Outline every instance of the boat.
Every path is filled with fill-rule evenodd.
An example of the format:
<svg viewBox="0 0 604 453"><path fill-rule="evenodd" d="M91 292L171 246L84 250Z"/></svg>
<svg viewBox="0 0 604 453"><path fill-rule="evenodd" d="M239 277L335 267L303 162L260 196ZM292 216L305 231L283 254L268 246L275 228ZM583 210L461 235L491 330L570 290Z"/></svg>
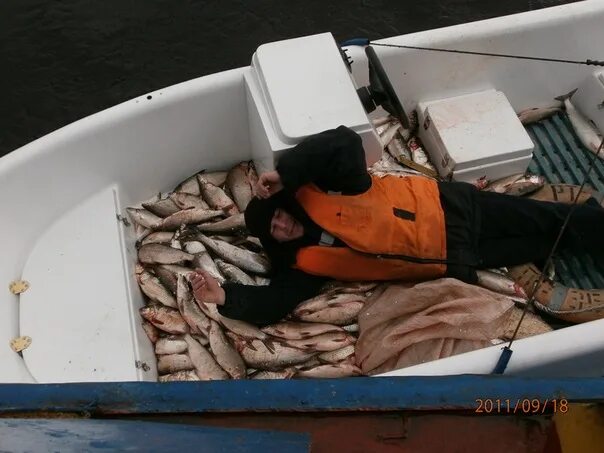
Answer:
<svg viewBox="0 0 604 453"><path fill-rule="evenodd" d="M241 161L252 160L260 171L272 169L279 156L307 136L344 123L362 136L369 164L379 159L383 149L371 120L385 113L380 107L367 114L357 92L370 84L366 48L352 44L340 47L329 32L261 45L248 66L209 75L150 92L80 120L25 145L0 159L0 201L5 210L0 229L4 241L0 280L7 286L12 281L27 280L31 287L19 295L4 291L0 305L0 383L23 384L127 382L155 382L158 378L152 346L141 327L138 310L144 303L135 279L136 234L123 222L127 208L173 187L197 170L223 170ZM550 103L556 97L604 74L595 66L499 57L484 53L587 60L600 58L604 2L588 1L379 40L371 43L390 84L407 113L417 108L419 103L494 90L503 94L515 112ZM514 342L513 354L504 375L520 377L601 377L604 360L604 320L594 320ZM389 372L381 377L474 374L491 374L502 352L499 345ZM8 346L12 338L31 336L31 344L18 354ZM595 104L587 114L604 130L604 117ZM459 49L480 54L465 54L422 50L417 48ZM599 102L604 99L603 85Z"/></svg>

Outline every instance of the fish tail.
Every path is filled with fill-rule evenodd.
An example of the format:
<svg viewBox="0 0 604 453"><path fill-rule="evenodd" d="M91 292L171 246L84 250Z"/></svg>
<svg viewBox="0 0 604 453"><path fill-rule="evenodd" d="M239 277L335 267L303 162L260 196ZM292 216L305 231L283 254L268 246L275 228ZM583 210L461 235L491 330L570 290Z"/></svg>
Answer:
<svg viewBox="0 0 604 453"><path fill-rule="evenodd" d="M575 89L566 94L556 97L555 96L555 100L557 100L563 102L567 99L569 99L574 95L578 88L575 88Z"/></svg>

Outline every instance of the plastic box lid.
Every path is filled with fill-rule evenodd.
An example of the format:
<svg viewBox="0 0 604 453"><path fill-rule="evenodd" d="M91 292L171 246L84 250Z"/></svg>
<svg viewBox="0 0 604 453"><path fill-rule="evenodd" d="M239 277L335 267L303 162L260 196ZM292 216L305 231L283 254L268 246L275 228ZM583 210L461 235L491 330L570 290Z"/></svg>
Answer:
<svg viewBox="0 0 604 453"><path fill-rule="evenodd" d="M342 58L338 47L330 32L321 34L264 44L257 49L252 61L275 132L284 143L293 145L308 136L343 125L357 131L367 128L369 121L357 93L352 79Z"/></svg>
<svg viewBox="0 0 604 453"><path fill-rule="evenodd" d="M432 157L436 152L441 159L448 154L449 163L445 166L456 171L478 166L532 155L534 144L504 94L495 90L487 90L481 92L439 100L418 103L418 107L426 134L431 137L432 145L438 148L429 150Z"/></svg>

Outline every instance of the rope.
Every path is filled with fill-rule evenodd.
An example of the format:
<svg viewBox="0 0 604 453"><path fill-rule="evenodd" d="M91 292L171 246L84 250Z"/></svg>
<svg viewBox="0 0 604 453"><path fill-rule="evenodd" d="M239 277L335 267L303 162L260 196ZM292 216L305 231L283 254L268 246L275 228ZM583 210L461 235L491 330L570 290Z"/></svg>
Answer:
<svg viewBox="0 0 604 453"><path fill-rule="evenodd" d="M368 40L369 45L376 46L389 47L419 50L440 52L461 54L472 55L498 57L529 60L551 62L574 64L600 66L604 66L604 61L594 60L588 59L583 61L581 60L576 60L560 59L540 57L525 56L509 54L501 54L451 49L447 49L417 46L399 45L370 42Z"/></svg>

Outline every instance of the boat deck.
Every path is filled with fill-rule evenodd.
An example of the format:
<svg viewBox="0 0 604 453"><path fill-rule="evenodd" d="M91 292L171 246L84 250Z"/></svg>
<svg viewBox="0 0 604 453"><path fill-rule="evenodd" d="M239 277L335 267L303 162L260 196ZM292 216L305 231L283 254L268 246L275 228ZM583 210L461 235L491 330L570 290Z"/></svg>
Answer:
<svg viewBox="0 0 604 453"><path fill-rule="evenodd" d="M527 170L531 173L544 176L549 183L560 183L580 185L584 178L583 174L588 167L592 154L582 145L566 115L562 113L558 113L550 118L525 126L535 145L533 158ZM560 252L555 260L556 279L566 286L587 289L604 288L604 263L597 261L584 250L575 250L571 252ZM591 171L588 175L586 187L598 192L604 195L604 160L597 158Z"/></svg>

